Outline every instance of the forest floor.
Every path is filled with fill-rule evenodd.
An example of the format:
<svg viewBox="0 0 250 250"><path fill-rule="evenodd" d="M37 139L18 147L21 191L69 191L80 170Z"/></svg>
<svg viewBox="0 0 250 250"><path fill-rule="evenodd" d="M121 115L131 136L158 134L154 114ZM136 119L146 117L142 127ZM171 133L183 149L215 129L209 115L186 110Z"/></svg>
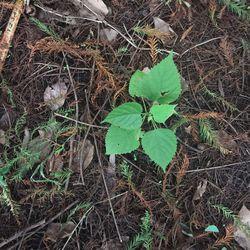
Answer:
<svg viewBox="0 0 250 250"><path fill-rule="evenodd" d="M234 238L235 222L239 219L238 214L243 205L250 208L250 133L250 22L241 18L216 1L170 1L169 5L161 1L143 0L133 1L105 0L109 13L100 14L99 19L73 8L72 1L41 0L31 2L29 8L24 11L19 22L2 72L0 90L0 222L0 249L184 249L242 249ZM178 101L177 111L190 117L177 128L178 146L176 155L164 174L140 149L130 154L111 156L105 155L105 144L106 124L101 123L113 107L133 99L128 95L128 86L131 75L138 69L150 68L168 55L171 49L174 53L174 60L182 77L182 94ZM62 102L63 106L53 112L44 100L45 89L49 86L54 86L66 86L65 98ZM4 32L13 8L12 1L2 1L0 7L0 34ZM154 19L162 19L163 30L154 28ZM143 235L142 222L147 224L150 236ZM176 117L166 124L169 128L178 122ZM139 240L140 236L148 239ZM67 13L68 21L64 18Z"/></svg>

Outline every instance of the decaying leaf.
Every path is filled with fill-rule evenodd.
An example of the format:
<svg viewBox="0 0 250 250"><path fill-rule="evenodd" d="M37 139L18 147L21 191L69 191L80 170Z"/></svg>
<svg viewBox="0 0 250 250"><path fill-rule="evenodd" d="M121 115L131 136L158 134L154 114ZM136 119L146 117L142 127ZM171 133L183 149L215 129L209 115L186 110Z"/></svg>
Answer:
<svg viewBox="0 0 250 250"><path fill-rule="evenodd" d="M173 30L168 23L158 17L153 17L155 29L159 31L162 35L161 36L161 40L164 44L168 44L173 43L174 38L176 37L176 34Z"/></svg>
<svg viewBox="0 0 250 250"><path fill-rule="evenodd" d="M80 168L82 165L83 170L87 168L90 164L93 158L94 152L94 147L90 141L88 140L86 140L84 144L84 141L80 141L77 147L76 151L76 155L73 160L72 169L75 172L79 173L80 172Z"/></svg>
<svg viewBox="0 0 250 250"><path fill-rule="evenodd" d="M22 148L27 150L30 154L35 155L39 155L37 162L33 162L35 163L38 163L43 161L48 157L51 150L52 144L52 143L51 139L54 133L54 130L52 130L56 128L49 128L45 131L43 130L39 130L39 136L35 137L34 139L30 139L30 134L28 129L26 127L22 147ZM22 160L18 163L20 164L24 164L24 161L23 163Z"/></svg>
<svg viewBox="0 0 250 250"><path fill-rule="evenodd" d="M0 129L0 144L4 145L6 143L5 132L4 131Z"/></svg>
<svg viewBox="0 0 250 250"><path fill-rule="evenodd" d="M239 225L239 223L236 223L235 227L236 229L234 233L234 238L242 248L246 250L250 250L250 212L244 204L238 214L240 221L240 223L243 225Z"/></svg>
<svg viewBox="0 0 250 250"><path fill-rule="evenodd" d="M8 130L14 123L16 119L16 115L14 111L10 109L6 110L2 115L1 117L0 115L0 129L4 130Z"/></svg>
<svg viewBox="0 0 250 250"><path fill-rule="evenodd" d="M100 37L101 41L106 42L112 43L113 42L116 40L118 33L116 30L109 28L103 28L105 29L101 29L100 32Z"/></svg>
<svg viewBox="0 0 250 250"><path fill-rule="evenodd" d="M181 77L181 81L182 93L183 93L189 90L190 81L188 81L183 77Z"/></svg>
<svg viewBox="0 0 250 250"><path fill-rule="evenodd" d="M199 200L201 199L205 192L207 187L207 180L202 180L204 181L200 182L194 195L193 199L194 201Z"/></svg>
<svg viewBox="0 0 250 250"><path fill-rule="evenodd" d="M222 147L231 152L236 152L238 148L238 146L233 137L223 130L218 130L217 132L216 130L216 135L218 142Z"/></svg>
<svg viewBox="0 0 250 250"><path fill-rule="evenodd" d="M72 3L79 9L79 13L81 17L86 18L103 20L108 13L109 12L107 7L105 3L101 0L71 0Z"/></svg>
<svg viewBox="0 0 250 250"><path fill-rule="evenodd" d="M48 162L48 167L47 172L49 173L62 170L63 164L64 164L63 160L63 156L62 155L54 154L50 159Z"/></svg>
<svg viewBox="0 0 250 250"><path fill-rule="evenodd" d="M129 237L127 236L121 236L122 240L122 244L118 238L107 240L109 241L103 242L103 243L100 249L101 250L119 250L117 249L121 250L125 249L123 245L129 241Z"/></svg>
<svg viewBox="0 0 250 250"><path fill-rule="evenodd" d="M48 227L45 233L45 237L44 235L45 240L49 240L55 242L56 242L61 239L68 237L72 233L75 228L76 225L71 221L64 223L51 223Z"/></svg>
<svg viewBox="0 0 250 250"><path fill-rule="evenodd" d="M49 106L52 111L54 111L63 106L66 98L67 92L67 87L64 81L57 83L47 87L44 93L44 102Z"/></svg>

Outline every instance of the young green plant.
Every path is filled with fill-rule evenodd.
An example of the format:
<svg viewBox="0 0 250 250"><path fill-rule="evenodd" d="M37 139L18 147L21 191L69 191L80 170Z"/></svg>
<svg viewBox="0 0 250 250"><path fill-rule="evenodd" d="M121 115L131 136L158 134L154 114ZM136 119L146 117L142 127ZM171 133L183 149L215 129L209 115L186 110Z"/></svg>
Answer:
<svg viewBox="0 0 250 250"><path fill-rule="evenodd" d="M121 154L130 153L139 148L140 143L145 153L150 157L150 159L158 165L165 171L176 152L177 144L177 139L174 132L167 128L157 127L163 125L172 115L177 114L175 110L176 105L172 104L177 100L181 93L181 86L180 75L173 60L173 52L171 54L156 65L148 72L137 70L132 76L129 85L129 94L133 97L138 97L142 98L142 104L135 102L127 102L113 109L107 116L103 122L111 124L106 135L105 143L106 145L106 154ZM142 130L144 123L151 124L152 130L144 131ZM149 103L149 108L146 107Z"/></svg>

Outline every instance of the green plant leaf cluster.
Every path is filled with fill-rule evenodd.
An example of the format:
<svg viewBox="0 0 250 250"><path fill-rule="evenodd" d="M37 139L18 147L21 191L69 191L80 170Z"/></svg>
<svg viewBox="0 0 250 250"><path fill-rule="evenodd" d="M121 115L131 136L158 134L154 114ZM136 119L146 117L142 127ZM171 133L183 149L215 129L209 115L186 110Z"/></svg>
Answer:
<svg viewBox="0 0 250 250"><path fill-rule="evenodd" d="M159 128L157 124L164 124L175 112L176 105L172 104L180 96L181 90L180 76L173 60L173 54L171 54L156 65L147 73L137 70L132 76L129 85L129 92L132 97L138 97L142 98L143 105L136 102L127 102L113 109L103 121L111 124L106 135L105 143L106 145L106 154L121 154L130 153L135 150L141 145L145 153L157 164L165 171L166 171L167 166L175 154L177 146L177 140L173 131L166 128ZM154 129L147 131L143 131L142 127L145 121L152 123ZM146 98L150 103L150 107L148 112L145 101Z"/></svg>

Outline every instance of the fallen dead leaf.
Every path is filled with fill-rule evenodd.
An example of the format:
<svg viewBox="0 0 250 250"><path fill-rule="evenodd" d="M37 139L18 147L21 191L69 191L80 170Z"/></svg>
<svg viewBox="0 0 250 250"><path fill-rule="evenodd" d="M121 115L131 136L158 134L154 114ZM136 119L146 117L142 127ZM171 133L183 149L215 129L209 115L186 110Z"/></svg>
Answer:
<svg viewBox="0 0 250 250"><path fill-rule="evenodd" d="M14 111L10 109L8 110L6 110L2 115L0 119L0 129L4 130L8 130L15 122L16 118L16 115Z"/></svg>
<svg viewBox="0 0 250 250"><path fill-rule="evenodd" d="M4 130L0 129L0 144L4 145L6 143L6 139Z"/></svg>
<svg viewBox="0 0 250 250"><path fill-rule="evenodd" d="M93 19L98 19L103 21L105 17L108 13L109 11L105 3L101 0L71 0L72 3L79 9L79 13L81 17Z"/></svg>
<svg viewBox="0 0 250 250"><path fill-rule="evenodd" d="M232 152L237 152L238 150L238 146L233 137L223 130L217 130L216 133L218 142L220 142L218 143L224 147L222 148L224 148Z"/></svg>
<svg viewBox="0 0 250 250"><path fill-rule="evenodd" d="M118 238L112 239L105 242L104 241L100 249L103 250L115 250L119 249L120 250L125 249L124 246L129 240L129 237L127 236L123 236L121 237L122 239L122 244Z"/></svg>
<svg viewBox="0 0 250 250"><path fill-rule="evenodd" d="M106 42L112 43L113 42L116 40L118 33L118 32L113 29L109 28L103 28L105 29L101 29L100 32L100 37L101 41Z"/></svg>
<svg viewBox="0 0 250 250"><path fill-rule="evenodd" d="M62 168L64 164L63 157L62 155L54 154L48 162L48 170L46 167L47 173L49 173L62 170Z"/></svg>
<svg viewBox="0 0 250 250"><path fill-rule="evenodd" d="M73 160L72 169L75 172L79 173L81 164L84 171L90 164L93 158L94 152L94 147L90 141L86 139L85 143L82 141L79 142L77 149L77 153Z"/></svg>
<svg viewBox="0 0 250 250"><path fill-rule="evenodd" d="M68 237L73 231L76 225L73 222L69 221L70 222L62 223L51 223L48 227L46 231L44 236L45 240L49 240L55 242L56 242L61 239Z"/></svg>
<svg viewBox="0 0 250 250"><path fill-rule="evenodd" d="M154 25L155 29L159 31L159 32L164 35L161 35L161 39L162 43L167 44L172 44L176 37L176 33L174 31L167 22L166 22L158 17L153 17L154 23Z"/></svg>
<svg viewBox="0 0 250 250"><path fill-rule="evenodd" d="M39 157L35 163L38 163L43 161L48 157L51 150L52 144L52 143L51 139L54 133L55 128L48 128L46 131L42 130L38 130L39 134L40 135L34 138L35 139L30 139L30 134L28 129L26 127L25 130L25 134L23 140L22 147L28 150L31 154L32 155L39 155ZM24 164L23 160L22 158L19 162L19 164Z"/></svg>
<svg viewBox="0 0 250 250"><path fill-rule="evenodd" d="M205 192L207 187L207 180L202 180L204 181L200 182L194 195L193 199L194 201L199 200L201 199Z"/></svg>
<svg viewBox="0 0 250 250"><path fill-rule="evenodd" d="M235 239L242 248L246 250L250 250L250 212L244 204L238 214L241 223L242 223L241 227L240 225L236 223L235 227L236 229L234 233L234 237ZM243 224L245 227L242 227ZM246 228L245 230L242 228Z"/></svg>
<svg viewBox="0 0 250 250"><path fill-rule="evenodd" d="M63 81L47 87L44 93L44 102L49 106L52 111L54 111L63 106L66 98L67 92L67 87L65 83Z"/></svg>

